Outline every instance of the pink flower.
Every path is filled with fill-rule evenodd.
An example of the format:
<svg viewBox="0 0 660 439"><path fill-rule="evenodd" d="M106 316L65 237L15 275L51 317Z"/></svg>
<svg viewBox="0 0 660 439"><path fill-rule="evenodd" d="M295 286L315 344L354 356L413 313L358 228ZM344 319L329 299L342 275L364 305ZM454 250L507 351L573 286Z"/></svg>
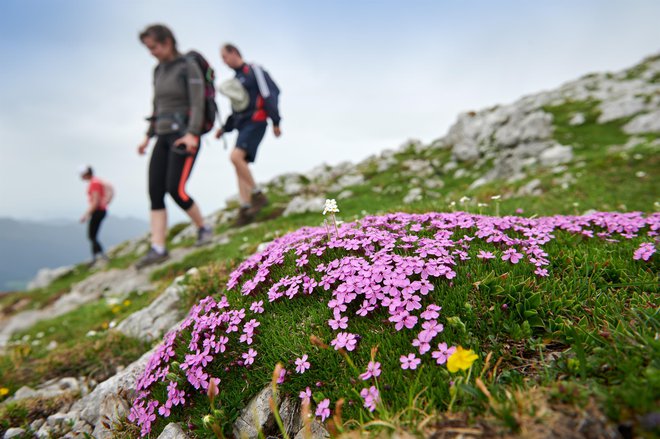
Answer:
<svg viewBox="0 0 660 439"><path fill-rule="evenodd" d="M542 277L546 277L550 274L548 274L548 270L540 267L537 267L535 271L535 274Z"/></svg>
<svg viewBox="0 0 660 439"><path fill-rule="evenodd" d="M280 374L277 380L277 384L282 384L285 380L285 378L287 373L286 369L282 368L282 369L280 372Z"/></svg>
<svg viewBox="0 0 660 439"><path fill-rule="evenodd" d="M641 260L648 261L651 257L656 251L655 247L653 243L643 243L635 250L633 257L634 260Z"/></svg>
<svg viewBox="0 0 660 439"><path fill-rule="evenodd" d="M304 254L296 260L296 266L301 267L308 264L309 261L306 254Z"/></svg>
<svg viewBox="0 0 660 439"><path fill-rule="evenodd" d="M369 389L365 388L360 392L360 396L364 399L364 407L368 409L372 413L376 408L377 403L380 401L379 391L375 386L371 386Z"/></svg>
<svg viewBox="0 0 660 439"><path fill-rule="evenodd" d="M348 351L352 351L356 348L357 341L356 334L341 332L337 334L336 338L332 340L330 344L337 350L344 348Z"/></svg>
<svg viewBox="0 0 660 439"><path fill-rule="evenodd" d="M348 317L344 316L339 318L332 319L328 321L329 326L334 330L340 329L346 329L348 326Z"/></svg>
<svg viewBox="0 0 660 439"><path fill-rule="evenodd" d="M491 252L480 250L478 256L477 254L477 258L482 259L491 259L495 258L494 254Z"/></svg>
<svg viewBox="0 0 660 439"><path fill-rule="evenodd" d="M417 338L413 340L412 345L418 348L421 355L425 354L427 352L431 349L430 342L433 338L435 334L431 332L424 330L419 333Z"/></svg>
<svg viewBox="0 0 660 439"><path fill-rule="evenodd" d="M442 364L446 363L447 359L457 350L453 346L448 348L446 343L438 343L438 351L431 352L432 357L436 359L437 364Z"/></svg>
<svg viewBox="0 0 660 439"><path fill-rule="evenodd" d="M248 352L242 354L242 358L244 359L244 363L246 366L254 363L254 359L257 355L257 353L254 349L250 348Z"/></svg>
<svg viewBox="0 0 660 439"><path fill-rule="evenodd" d="M415 370L420 363L421 363L421 359L416 358L415 353L411 353L406 356L402 355L400 358L401 366L401 368L405 370L408 369Z"/></svg>
<svg viewBox="0 0 660 439"><path fill-rule="evenodd" d="M437 319L439 316L439 312L442 308L438 306L433 304L429 304L431 305L428 305L425 311L420 314L421 317L425 320L430 320Z"/></svg>
<svg viewBox="0 0 660 439"><path fill-rule="evenodd" d="M302 401L302 403L310 403L311 401L312 393L309 387L306 387L305 391L301 391L299 394L299 397Z"/></svg>
<svg viewBox="0 0 660 439"><path fill-rule="evenodd" d="M213 392L213 396L217 396L219 392L219 384L221 380L220 378L210 378L209 383L209 385L212 380L215 384L215 387L212 388Z"/></svg>
<svg viewBox="0 0 660 439"><path fill-rule="evenodd" d="M411 329L415 326L418 320L417 316L411 316L408 311L402 311L394 315L389 318L390 321L395 322L395 328L398 332L405 326L406 328Z"/></svg>
<svg viewBox="0 0 660 439"><path fill-rule="evenodd" d="M317 409L316 407L315 415L321 417L321 422L324 422L330 415L330 411L329 407L330 403L330 400L326 398L318 404Z"/></svg>
<svg viewBox="0 0 660 439"><path fill-rule="evenodd" d="M522 254L517 252L515 249L511 248L503 252L503 255L501 259L505 261L508 260L513 264L516 264L523 256Z"/></svg>
<svg viewBox="0 0 660 439"><path fill-rule="evenodd" d="M378 362L370 361L367 366L367 370L366 372L359 375L359 377L363 380L367 380L373 377L378 377L381 373L380 366L382 365Z"/></svg>
<svg viewBox="0 0 660 439"><path fill-rule="evenodd" d="M250 309L251 311L255 313L260 314L264 312L263 304L263 300L261 300L257 302L256 301L251 304Z"/></svg>
<svg viewBox="0 0 660 439"><path fill-rule="evenodd" d="M310 368L310 364L307 360L309 355L305 354L300 358L295 359L296 370L299 374L303 374L304 372Z"/></svg>
<svg viewBox="0 0 660 439"><path fill-rule="evenodd" d="M158 412L161 416L165 417L169 417L171 412L170 408L172 407L166 404L159 407Z"/></svg>

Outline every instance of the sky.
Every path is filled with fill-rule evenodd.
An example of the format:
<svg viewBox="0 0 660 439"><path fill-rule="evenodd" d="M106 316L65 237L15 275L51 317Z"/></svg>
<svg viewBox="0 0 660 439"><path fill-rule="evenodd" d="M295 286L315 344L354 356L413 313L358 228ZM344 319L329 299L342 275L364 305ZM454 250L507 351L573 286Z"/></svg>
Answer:
<svg viewBox="0 0 660 439"><path fill-rule="evenodd" d="M461 112L512 102L524 95L550 89L591 72L621 70L660 50L659 1L601 0L506 1L474 0L437 1L340 0L321 2L300 1L148 0L1 0L0 11L0 217L37 220L80 217L86 207L85 186L76 173L81 164L89 164L115 187L116 197L110 208L112 214L147 219L149 210L146 180L148 157L137 155L137 146L146 131L145 117L151 112L152 76L156 61L138 40L138 33L152 23L165 23L175 32L180 50L198 49L212 63L220 82L234 75L218 58L219 45L230 41L239 47L247 61L261 64L279 85L282 137L276 139L269 130L252 168L257 181L264 182L281 173L306 171L322 163L355 162L416 137L426 143L443 136ZM228 150L216 139L205 138L187 189L206 215L223 206L227 198L237 193L235 174L228 157L236 136L226 135ZM171 223L186 217L170 199L167 203ZM218 96L223 119L229 113L228 101Z"/></svg>

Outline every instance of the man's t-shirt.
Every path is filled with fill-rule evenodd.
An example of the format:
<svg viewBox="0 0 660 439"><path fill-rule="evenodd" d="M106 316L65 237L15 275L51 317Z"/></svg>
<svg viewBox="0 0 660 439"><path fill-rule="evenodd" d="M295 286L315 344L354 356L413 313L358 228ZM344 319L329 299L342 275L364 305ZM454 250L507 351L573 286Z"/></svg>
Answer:
<svg viewBox="0 0 660 439"><path fill-rule="evenodd" d="M96 177L92 177L89 182L88 191L87 190L90 204L93 198L92 197L94 193L98 193L99 203L97 209L100 210L106 210L107 208L105 192L105 186L104 182L100 179Z"/></svg>

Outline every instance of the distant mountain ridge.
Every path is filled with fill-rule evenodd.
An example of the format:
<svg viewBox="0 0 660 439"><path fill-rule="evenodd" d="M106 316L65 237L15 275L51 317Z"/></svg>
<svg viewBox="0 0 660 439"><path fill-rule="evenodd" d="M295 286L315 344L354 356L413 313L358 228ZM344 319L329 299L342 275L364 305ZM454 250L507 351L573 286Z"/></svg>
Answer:
<svg viewBox="0 0 660 439"><path fill-rule="evenodd" d="M0 291L23 289L29 280L43 267L56 267L78 263L90 259L89 241L87 239L87 225L71 221L58 220L41 222L26 220L18 220L4 217L0 219ZM100 235L101 242L108 249L117 244L148 232L148 223L139 219L118 217L110 215L102 224Z"/></svg>

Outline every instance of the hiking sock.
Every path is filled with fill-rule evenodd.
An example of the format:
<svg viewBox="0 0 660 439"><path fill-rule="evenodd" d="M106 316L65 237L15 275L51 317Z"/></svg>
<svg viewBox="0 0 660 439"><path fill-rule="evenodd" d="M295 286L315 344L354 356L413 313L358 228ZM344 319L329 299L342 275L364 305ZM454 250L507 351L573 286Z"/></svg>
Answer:
<svg viewBox="0 0 660 439"><path fill-rule="evenodd" d="M242 210L246 210L251 208L252 206L252 204L250 203L242 203L240 209Z"/></svg>
<svg viewBox="0 0 660 439"><path fill-rule="evenodd" d="M164 246L153 244L151 246L154 251L160 255L163 255L165 252L166 251Z"/></svg>

